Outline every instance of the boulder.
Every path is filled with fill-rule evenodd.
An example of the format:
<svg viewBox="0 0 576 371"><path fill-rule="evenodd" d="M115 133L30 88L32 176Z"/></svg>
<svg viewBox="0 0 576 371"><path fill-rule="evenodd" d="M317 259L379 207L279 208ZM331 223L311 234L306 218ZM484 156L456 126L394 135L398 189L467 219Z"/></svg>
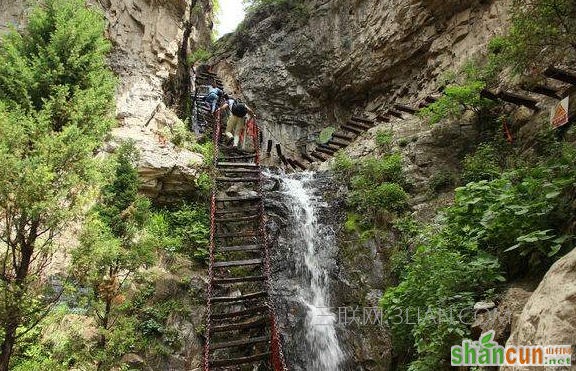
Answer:
<svg viewBox="0 0 576 371"><path fill-rule="evenodd" d="M539 285L526 304L519 319L513 328L512 333L506 344L507 346L516 345L572 345L572 350L576 349L576 250L575 249L554 264L548 271ZM529 368L517 367L500 367L501 371L521 371ZM540 369L561 371L561 367L545 367ZM573 352L572 363L576 362Z"/></svg>

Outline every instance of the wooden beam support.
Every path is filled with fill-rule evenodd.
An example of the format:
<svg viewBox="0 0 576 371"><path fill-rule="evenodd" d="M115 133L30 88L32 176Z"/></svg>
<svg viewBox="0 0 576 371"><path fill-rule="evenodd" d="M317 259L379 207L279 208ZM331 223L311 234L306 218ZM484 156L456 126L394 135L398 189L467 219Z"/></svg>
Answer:
<svg viewBox="0 0 576 371"><path fill-rule="evenodd" d="M376 119L378 120L376 121L389 122L391 121L390 117L382 114L379 114Z"/></svg>
<svg viewBox="0 0 576 371"><path fill-rule="evenodd" d="M252 356L237 358L218 360L210 360L209 362L210 366L215 367L225 367L257 362L269 359L270 357L270 352L267 353L254 355Z"/></svg>
<svg viewBox="0 0 576 371"><path fill-rule="evenodd" d="M316 151L329 155L329 156L333 156L335 152L336 151L329 150L325 148L321 147L317 147L316 150Z"/></svg>
<svg viewBox="0 0 576 371"><path fill-rule="evenodd" d="M270 139L269 141L268 139L267 146L267 151L266 151L268 155L270 155L272 150L273 145L273 141Z"/></svg>
<svg viewBox="0 0 576 371"><path fill-rule="evenodd" d="M547 96L551 98L558 99L562 98L561 97L555 89L551 87L544 85L538 84L534 85L522 84L521 87L524 90L534 93Z"/></svg>
<svg viewBox="0 0 576 371"><path fill-rule="evenodd" d="M276 149L278 156L284 165L287 166L290 164L288 162L282 153L280 142L276 144Z"/></svg>
<svg viewBox="0 0 576 371"><path fill-rule="evenodd" d="M362 133L362 130L355 127L354 127L347 125L342 125L341 128L343 130L354 133L359 135L360 134Z"/></svg>
<svg viewBox="0 0 576 371"><path fill-rule="evenodd" d="M371 119L359 116L352 116L351 120L358 121L356 122L361 122L372 125L374 124L374 120L371 120Z"/></svg>
<svg viewBox="0 0 576 371"><path fill-rule="evenodd" d="M531 109L536 110L538 101L532 98L525 96L512 92L501 92L498 96L500 99L506 102L527 107Z"/></svg>
<svg viewBox="0 0 576 371"><path fill-rule="evenodd" d="M572 85L576 85L576 73L551 66L544 71L544 76L561 81Z"/></svg>
<svg viewBox="0 0 576 371"><path fill-rule="evenodd" d="M299 161L295 159L292 160L294 164L302 170L307 170L307 168Z"/></svg>
<svg viewBox="0 0 576 371"><path fill-rule="evenodd" d="M366 131L373 127L359 122L349 121L346 125L359 128L360 129L363 131Z"/></svg>
<svg viewBox="0 0 576 371"><path fill-rule="evenodd" d="M303 158L307 161L311 163L314 163L315 161L312 157L305 152L302 152L301 154L302 158Z"/></svg>
<svg viewBox="0 0 576 371"><path fill-rule="evenodd" d="M354 137L343 134L335 133L332 136L335 138L337 138L349 141L353 141L354 139Z"/></svg>

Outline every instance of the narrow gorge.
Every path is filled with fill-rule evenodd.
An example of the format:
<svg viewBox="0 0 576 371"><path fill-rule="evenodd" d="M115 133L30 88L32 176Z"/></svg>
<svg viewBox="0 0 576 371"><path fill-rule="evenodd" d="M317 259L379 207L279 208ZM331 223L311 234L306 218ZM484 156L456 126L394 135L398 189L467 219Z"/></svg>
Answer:
<svg viewBox="0 0 576 371"><path fill-rule="evenodd" d="M576 0L70 0L0 1L0 329L0 371L289 371L348 371L527 370L526 362L505 360L495 363L481 360L485 351L525 346L543 350L538 370L571 370L576 359L576 257L574 233L576 229ZM225 10L241 3L247 15L234 31L217 38ZM243 123L239 139L230 124L235 117ZM472 340L473 363L463 349ZM245 115L236 114L236 105L247 105ZM211 98L219 109L211 112Z"/></svg>

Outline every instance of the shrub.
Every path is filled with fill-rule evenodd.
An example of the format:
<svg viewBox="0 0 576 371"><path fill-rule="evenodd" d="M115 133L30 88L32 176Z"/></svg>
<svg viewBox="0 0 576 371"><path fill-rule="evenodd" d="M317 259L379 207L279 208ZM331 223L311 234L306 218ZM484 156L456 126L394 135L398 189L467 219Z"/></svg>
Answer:
<svg viewBox="0 0 576 371"><path fill-rule="evenodd" d="M355 164L355 163L344 151L340 150L336 152L335 156L335 160L332 167L333 170L340 173L348 173L354 168Z"/></svg>
<svg viewBox="0 0 576 371"><path fill-rule="evenodd" d="M195 64L200 62L204 62L209 60L211 56L210 52L204 49L196 49L192 54L188 56L188 60L187 61L189 66L191 66Z"/></svg>
<svg viewBox="0 0 576 371"><path fill-rule="evenodd" d="M463 162L463 168L462 177L465 182L471 182L483 180L491 180L496 178L501 174L502 170L500 158L495 147L490 144L481 144L474 153L466 156Z"/></svg>
<svg viewBox="0 0 576 371"><path fill-rule="evenodd" d="M383 150L389 150L392 142L393 133L392 130L388 129L386 130L378 130L376 133L375 141L378 147Z"/></svg>

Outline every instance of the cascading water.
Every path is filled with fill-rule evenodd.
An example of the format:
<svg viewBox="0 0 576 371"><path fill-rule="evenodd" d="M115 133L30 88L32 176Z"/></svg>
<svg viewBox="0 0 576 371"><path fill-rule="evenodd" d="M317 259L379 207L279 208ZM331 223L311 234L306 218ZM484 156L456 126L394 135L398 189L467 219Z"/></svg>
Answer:
<svg viewBox="0 0 576 371"><path fill-rule="evenodd" d="M318 213L326 205L321 198L314 195L314 173L307 172L296 176L280 176L282 198L288 211L288 230L284 232L287 236L288 248L291 255L295 260L296 290L299 300L305 305L306 311L305 327L304 331L308 353L305 369L309 371L340 371L345 357L339 343L336 331L336 319L334 313L330 310L329 279L329 271L335 268L335 244L334 231L329 227L319 222Z"/></svg>

